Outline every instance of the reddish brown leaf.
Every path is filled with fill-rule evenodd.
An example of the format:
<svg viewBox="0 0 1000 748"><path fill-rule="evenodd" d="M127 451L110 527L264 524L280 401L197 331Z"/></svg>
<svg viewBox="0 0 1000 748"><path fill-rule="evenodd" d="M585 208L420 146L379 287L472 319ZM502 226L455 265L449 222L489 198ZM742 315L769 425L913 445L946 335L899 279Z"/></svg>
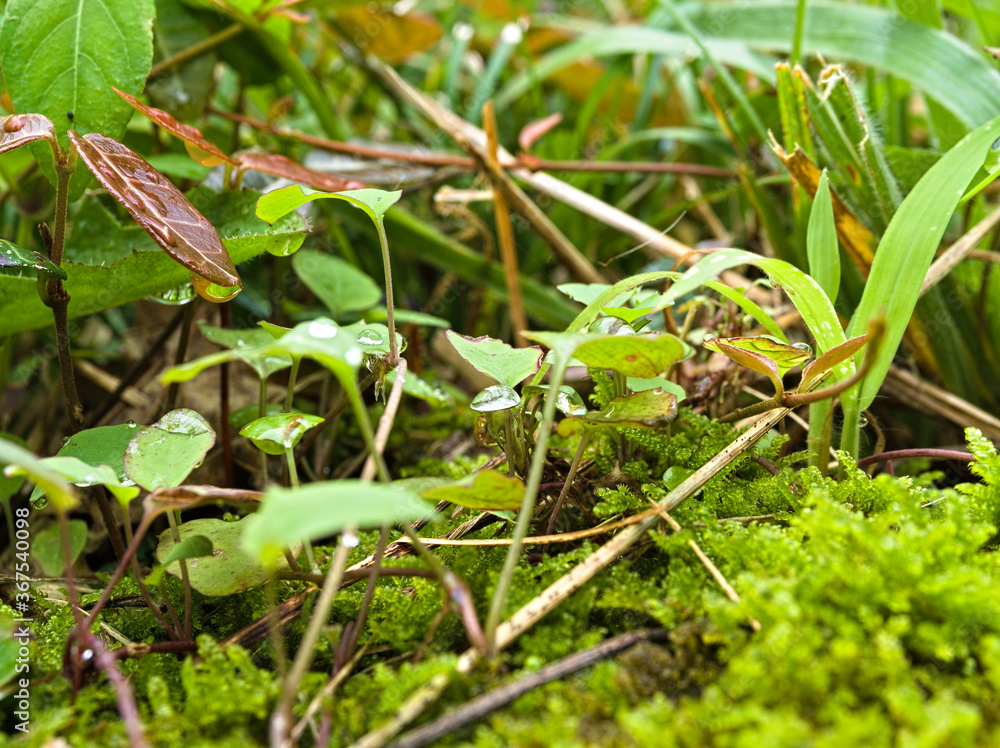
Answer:
<svg viewBox="0 0 1000 748"><path fill-rule="evenodd" d="M45 139L55 142L54 125L48 118L40 114L28 113L26 114L16 114L0 118L0 153L4 153L36 140Z"/></svg>
<svg viewBox="0 0 1000 748"><path fill-rule="evenodd" d="M149 106L141 102L134 97L113 87L115 92L140 112L172 134L184 141L190 156L201 164L211 167L220 165L225 162L236 164L234 160L225 154L214 144L206 139L198 128L181 123L168 113L160 109Z"/></svg>
<svg viewBox="0 0 1000 748"><path fill-rule="evenodd" d="M236 270L215 229L173 184L139 156L114 139L100 134L89 134L82 137L71 130L69 136L80 157L100 181L165 252L196 275L221 286L232 287L240 284Z"/></svg>
<svg viewBox="0 0 1000 748"><path fill-rule="evenodd" d="M290 180L297 183L306 185L314 189L329 192L337 192L364 188L368 185L356 180L349 180L322 173L304 166L284 156L276 154L246 153L238 155L238 164L241 169L259 171Z"/></svg>
<svg viewBox="0 0 1000 748"><path fill-rule="evenodd" d="M560 123L562 119L562 114L557 112L542 119L534 121L526 125L521 131L518 138L520 148L525 152L529 151L534 143Z"/></svg>

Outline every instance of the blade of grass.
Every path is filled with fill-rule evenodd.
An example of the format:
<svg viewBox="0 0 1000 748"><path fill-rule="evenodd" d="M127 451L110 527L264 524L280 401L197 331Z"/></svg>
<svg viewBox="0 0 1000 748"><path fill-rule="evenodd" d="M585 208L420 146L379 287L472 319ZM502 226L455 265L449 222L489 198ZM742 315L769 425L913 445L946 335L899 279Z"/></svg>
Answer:
<svg viewBox="0 0 1000 748"><path fill-rule="evenodd" d="M845 419L842 447L853 455L857 455L858 421L861 411L869 407L884 379L915 307L923 281L949 221L964 191L981 166L990 146L1000 131L1000 117L996 117L967 136L928 171L899 208L880 242L862 298L848 328L848 337L863 334L870 322L884 312L887 320L886 335L877 359L869 373L857 386L858 400L849 407L845 400Z"/></svg>

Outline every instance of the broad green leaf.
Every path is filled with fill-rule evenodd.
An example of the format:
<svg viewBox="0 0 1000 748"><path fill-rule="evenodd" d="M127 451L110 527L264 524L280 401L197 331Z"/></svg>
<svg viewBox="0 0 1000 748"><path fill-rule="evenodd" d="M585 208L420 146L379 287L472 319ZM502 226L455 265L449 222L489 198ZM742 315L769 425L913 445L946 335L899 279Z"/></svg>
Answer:
<svg viewBox="0 0 1000 748"><path fill-rule="evenodd" d="M675 419L678 412L677 399L674 395L659 388L652 389L615 397L602 409L582 416L568 418L564 421L583 423L592 427L637 428L662 428Z"/></svg>
<svg viewBox="0 0 1000 748"><path fill-rule="evenodd" d="M807 235L807 251L810 273L832 302L836 301L839 289L840 277L840 256L827 174L824 169L813 203L809 220Z"/></svg>
<svg viewBox="0 0 1000 748"><path fill-rule="evenodd" d="M229 423L234 429L238 430L259 417L259 404L255 403L232 411L229 416ZM265 415L272 415L284 412L283 409L283 403L273 402L268 402L265 406Z"/></svg>
<svg viewBox="0 0 1000 748"><path fill-rule="evenodd" d="M74 257L73 244L86 238L85 260L96 260L108 266L98 266L64 262L62 266L69 278L63 283L72 300L67 311L70 319L94 313L179 287L190 281L190 272L158 250L143 230L131 227L121 227L102 209L89 215L93 220L86 232L74 230L67 244L67 256ZM191 203L215 225L233 262L239 264L265 253L286 254L300 246L305 237L303 220L295 213L283 218L270 227L254 217L252 209L257 193L246 191L216 194L201 190L191 192ZM39 298L34 279L0 277L0 319L4 319L4 331L10 333L52 325L52 312ZM101 239L115 246L109 253L101 246ZM131 253L132 248L151 250Z"/></svg>
<svg viewBox="0 0 1000 748"><path fill-rule="evenodd" d="M0 439L0 464L7 464L3 471L7 477L11 477L15 470L22 469L36 485L40 486L50 497L58 510L67 512L78 504L77 494L71 485L57 473L44 464L42 460L23 447L5 439Z"/></svg>
<svg viewBox="0 0 1000 748"><path fill-rule="evenodd" d="M369 276L344 260L315 249L303 249L295 254L292 259L292 266L299 278L327 308L334 319L340 318L344 312L366 310L378 303L382 297L382 290Z"/></svg>
<svg viewBox="0 0 1000 748"><path fill-rule="evenodd" d="M247 424L239 431L240 435L249 438L257 448L268 454L279 455L296 446L306 432L324 422L323 417L294 413L280 413L259 418Z"/></svg>
<svg viewBox="0 0 1000 748"><path fill-rule="evenodd" d="M542 352L537 346L521 349L516 349L502 341L487 337L471 338L449 330L446 337L462 358L474 368L509 388L517 385L523 380L536 374L541 366Z"/></svg>
<svg viewBox="0 0 1000 748"><path fill-rule="evenodd" d="M924 278L950 219L969 182L982 165L987 153L1000 133L1000 117L996 117L964 138L932 167L903 202L882 238L861 300L850 323L848 334L855 337L864 333L870 323L883 314L887 321L886 333L876 360L858 388L858 411L868 408L882 384L915 307Z"/></svg>
<svg viewBox="0 0 1000 748"><path fill-rule="evenodd" d="M624 321L633 326L636 321L652 313L653 311L652 307L635 309L626 307L614 307L601 305L601 311L606 314Z"/></svg>
<svg viewBox="0 0 1000 748"><path fill-rule="evenodd" d="M470 404L470 408L478 412L490 413L500 411L508 410L515 407L520 403L521 399L515 390L505 385L494 385L486 388L476 395Z"/></svg>
<svg viewBox="0 0 1000 748"><path fill-rule="evenodd" d="M314 540L326 537L350 527L369 528L425 516L429 513L428 505L411 491L353 480L343 480L309 484L297 489L273 487L266 492L259 511L245 520L246 528L243 538L243 546L249 553L258 558L265 554L272 557L276 549L305 540Z"/></svg>
<svg viewBox="0 0 1000 748"><path fill-rule="evenodd" d="M42 459L41 462L54 472L75 485L81 486L104 485L124 505L139 495L139 489L132 484L123 482L116 473L115 469L106 464L92 465L80 459L70 456L56 456ZM33 504L37 506L46 491L37 486L31 498Z"/></svg>
<svg viewBox="0 0 1000 748"><path fill-rule="evenodd" d="M203 595L218 597L239 593L261 586L269 580L276 569L282 568L288 564L283 555L278 554L274 564L264 565L255 555L247 553L241 546L242 540L251 525L251 516L235 522L227 522L211 518L191 520L178 525L178 533L182 543L196 536L201 536L208 540L212 546L211 555L188 559L186 565L189 579L192 587ZM180 577L180 565L178 561L166 562L176 546L169 528L160 535L156 551L157 560L174 576ZM293 552L297 551L299 544L294 545Z"/></svg>
<svg viewBox="0 0 1000 748"><path fill-rule="evenodd" d="M585 342L576 349L574 356L589 367L614 370L626 376L645 378L655 377L663 373L672 365L691 356L694 352L682 341L673 335L663 334L658 336L634 335L613 336Z"/></svg>
<svg viewBox="0 0 1000 748"><path fill-rule="evenodd" d="M154 15L154 0L130 0L126 2L109 2L105 0L8 0L6 6L0 44L3 50L3 72L11 99L17 111L43 114L53 122L61 145L68 148L67 132L70 127L81 133L99 133L116 138L121 138L132 113L131 107L114 93L112 86L137 95L143 89L152 58L152 22Z"/></svg>
<svg viewBox="0 0 1000 748"><path fill-rule="evenodd" d="M27 250L4 239L0 239L0 274L24 274L28 277L39 276L66 280L67 276L66 272L39 252Z"/></svg>
<svg viewBox="0 0 1000 748"><path fill-rule="evenodd" d="M266 355L259 352L260 348L273 343L273 337L266 331L260 328L236 329L217 328L206 324L198 324L202 335L215 344L232 349L236 357L251 367L261 379L268 379L271 374L292 366L292 357L285 355Z"/></svg>
<svg viewBox="0 0 1000 748"><path fill-rule="evenodd" d="M61 576L66 567L66 559L62 537L62 533L59 523L52 523L46 529L39 531L32 540L31 547L31 554L39 563L46 576L55 577ZM70 558L72 564L78 559L86 544L88 527L86 522L76 519L68 520L70 541Z"/></svg>
<svg viewBox="0 0 1000 748"><path fill-rule="evenodd" d="M273 223L281 217L314 200L328 198L346 201L363 210L377 225L381 226L386 211L400 199L401 191L390 192L374 189L351 190L337 193L315 192L306 195L298 185L291 185L266 194L257 201L256 213L259 218L269 223Z"/></svg>
<svg viewBox="0 0 1000 748"><path fill-rule="evenodd" d="M434 501L447 501L456 505L478 510L518 510L521 506L524 494L524 484L520 479L503 474L493 470L484 470L453 485L437 487L422 491L420 495L424 498Z"/></svg>
<svg viewBox="0 0 1000 748"><path fill-rule="evenodd" d="M686 393L683 387L675 382L661 377L643 378L627 377L627 387L634 392L638 392L657 388L658 387L675 396L679 404L686 399Z"/></svg>
<svg viewBox="0 0 1000 748"><path fill-rule="evenodd" d="M107 465L111 467L119 479L124 481L126 477L123 461L124 455L130 442L136 434L139 427L134 421L124 424L95 427L81 431L71 436L67 442L59 449L57 456L75 457L92 466Z"/></svg>
<svg viewBox="0 0 1000 748"><path fill-rule="evenodd" d="M195 467L200 465L208 451L215 444L215 433L201 415L191 409L178 409L168 413L155 423L140 430L131 441L124 457L125 470L130 479L144 488L151 491L161 487L175 487L180 485Z"/></svg>
<svg viewBox="0 0 1000 748"><path fill-rule="evenodd" d="M393 311L396 325L411 324L445 329L451 325L450 321L443 318L421 312L398 308ZM367 321L387 322L387 310L383 305L365 310L364 316Z"/></svg>

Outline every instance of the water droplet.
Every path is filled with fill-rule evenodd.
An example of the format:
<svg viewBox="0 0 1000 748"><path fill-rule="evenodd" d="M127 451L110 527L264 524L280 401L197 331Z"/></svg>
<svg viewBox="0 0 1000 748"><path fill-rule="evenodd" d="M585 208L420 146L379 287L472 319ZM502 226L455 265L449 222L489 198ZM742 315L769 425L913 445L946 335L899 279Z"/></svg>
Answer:
<svg viewBox="0 0 1000 748"><path fill-rule="evenodd" d="M207 301L214 303L222 303L230 300L240 293L243 285L239 284L231 287L220 286L205 279L192 274L191 281L198 294Z"/></svg>
<svg viewBox="0 0 1000 748"><path fill-rule="evenodd" d="M177 287L146 297L149 299L165 305L183 305L192 301L195 296L195 289L191 283L185 283Z"/></svg>
<svg viewBox="0 0 1000 748"><path fill-rule="evenodd" d="M858 424L860 428L865 428L868 424L868 419L865 415L860 415L858 419Z"/></svg>
<svg viewBox="0 0 1000 748"><path fill-rule="evenodd" d="M330 475L332 472L332 468L328 466L324 467L322 471L324 475Z"/></svg>
<svg viewBox="0 0 1000 748"><path fill-rule="evenodd" d="M713 334L706 334L704 337L704 342L712 342L718 340L718 336Z"/></svg>
<svg viewBox="0 0 1000 748"><path fill-rule="evenodd" d="M481 412L488 412L504 410L518 406L520 398L516 391L506 385L495 385L486 388L475 397L470 405L471 409Z"/></svg>
<svg viewBox="0 0 1000 748"><path fill-rule="evenodd" d="M357 337L357 342L363 345L370 346L380 346L387 341L387 336L382 334L380 331L371 329L365 329L360 332Z"/></svg>
<svg viewBox="0 0 1000 748"><path fill-rule="evenodd" d="M66 446L69 442L70 441L70 437L66 436L62 438L61 442L62 446Z"/></svg>
<svg viewBox="0 0 1000 748"><path fill-rule="evenodd" d="M351 531L346 531L342 533L341 542L349 548L354 548L358 546L360 541L359 536L355 533Z"/></svg>
<svg viewBox="0 0 1000 748"><path fill-rule="evenodd" d="M335 337L339 331L337 325L330 320L326 319L317 319L309 323L307 330L309 335L314 338L327 340Z"/></svg>
<svg viewBox="0 0 1000 748"><path fill-rule="evenodd" d="M808 343L800 342L792 345L792 347L807 353L809 357L812 357L813 351L811 347Z"/></svg>
<svg viewBox="0 0 1000 748"><path fill-rule="evenodd" d="M135 429L133 428L137 428L138 425L136 421L129 419L131 420L128 420L126 425L130 428Z"/></svg>
<svg viewBox="0 0 1000 748"><path fill-rule="evenodd" d="M581 396L575 390L571 391L561 389L557 397L557 409L564 414L570 416L576 416L585 415L587 411L586 406Z"/></svg>

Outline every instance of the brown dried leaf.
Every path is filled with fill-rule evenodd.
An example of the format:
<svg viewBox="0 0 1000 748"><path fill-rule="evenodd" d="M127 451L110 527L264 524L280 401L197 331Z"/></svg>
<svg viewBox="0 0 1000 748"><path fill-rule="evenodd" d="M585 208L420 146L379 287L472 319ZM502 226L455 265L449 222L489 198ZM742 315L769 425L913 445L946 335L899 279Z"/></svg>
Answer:
<svg viewBox="0 0 1000 748"><path fill-rule="evenodd" d="M226 162L236 164L234 160L225 154L214 144L206 139L198 128L181 123L168 113L160 109L146 105L130 95L116 88L112 89L137 110L172 134L184 141L190 156L204 166L214 167Z"/></svg>
<svg viewBox="0 0 1000 748"><path fill-rule="evenodd" d="M32 113L16 114L0 118L0 153L4 153L36 140L47 139L54 143L56 142L53 123L44 115Z"/></svg>
<svg viewBox="0 0 1000 748"><path fill-rule="evenodd" d="M143 503L146 513L154 515L170 510L186 510L210 504L259 504L263 494L252 490L222 488L209 485L183 485L175 487L158 488L147 496Z"/></svg>
<svg viewBox="0 0 1000 748"><path fill-rule="evenodd" d="M100 134L89 134L82 137L71 130L69 136L80 157L102 184L129 212L142 227L167 254L196 275L221 286L232 287L241 284L233 263L223 246L216 230L172 183L139 156L114 139Z"/></svg>
<svg viewBox="0 0 1000 748"><path fill-rule="evenodd" d="M329 175L306 167L293 160L278 154L244 153L237 156L240 169L259 171L283 178L321 191L334 192L366 188L367 184L357 181Z"/></svg>

